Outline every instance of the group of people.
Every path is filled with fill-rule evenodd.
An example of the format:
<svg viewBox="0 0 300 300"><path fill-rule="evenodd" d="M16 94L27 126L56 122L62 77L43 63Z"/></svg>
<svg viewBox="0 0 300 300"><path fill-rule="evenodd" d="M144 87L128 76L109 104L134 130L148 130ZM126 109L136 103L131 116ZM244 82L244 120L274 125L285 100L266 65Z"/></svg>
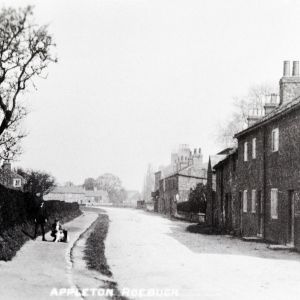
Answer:
<svg viewBox="0 0 300 300"><path fill-rule="evenodd" d="M45 210L44 202L41 202L38 209L35 220L35 228L34 239L36 239L39 227L41 228L42 236L42 240L46 242L45 233L45 225L48 221L48 217L46 213L46 208ZM63 229L58 219L55 219L54 223L52 225L51 235L53 238L53 242L67 242L68 240L68 234L67 230Z"/></svg>

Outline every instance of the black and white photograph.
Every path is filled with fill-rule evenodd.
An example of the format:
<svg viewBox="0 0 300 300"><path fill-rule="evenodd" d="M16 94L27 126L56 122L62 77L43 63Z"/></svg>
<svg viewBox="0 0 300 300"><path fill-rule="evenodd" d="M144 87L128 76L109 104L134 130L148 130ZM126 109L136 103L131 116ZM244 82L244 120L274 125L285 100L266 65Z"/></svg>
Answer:
<svg viewBox="0 0 300 300"><path fill-rule="evenodd" d="M97 300L300 300L300 2L295 0L0 0L0 300Z"/></svg>

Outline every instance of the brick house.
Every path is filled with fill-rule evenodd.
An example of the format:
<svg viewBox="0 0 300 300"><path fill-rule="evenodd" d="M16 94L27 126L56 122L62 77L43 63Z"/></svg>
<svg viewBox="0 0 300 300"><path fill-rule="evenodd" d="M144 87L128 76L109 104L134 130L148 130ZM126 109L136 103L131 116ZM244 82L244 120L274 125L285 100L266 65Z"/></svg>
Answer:
<svg viewBox="0 0 300 300"><path fill-rule="evenodd" d="M300 158L299 154L300 144L300 87L299 62L293 62L293 71L291 76L289 62L284 62L284 72L280 82L280 94L279 98L272 95L269 102L265 104L265 113L262 117L248 118L249 124L248 128L234 135L238 142L237 151L228 154L225 158L211 168L216 174L216 195L215 208L212 203L207 207L214 207L208 211L208 215L217 215L215 225L221 226L247 237L259 237L271 242L290 245L300 251ZM211 181L212 174L208 174L208 181Z"/></svg>
<svg viewBox="0 0 300 300"><path fill-rule="evenodd" d="M284 62L284 75L280 81L280 101L278 107L274 102L265 107L266 115L262 118L235 136L238 140L238 150L241 155L238 163L239 175L238 187L242 203L242 232L245 236L258 234L267 240L283 244L290 244L300 250L300 181L299 177L300 165L299 149L300 145L300 87L299 62L293 62L293 71L291 77L289 62Z"/></svg>
<svg viewBox="0 0 300 300"><path fill-rule="evenodd" d="M1 169L0 170L0 184L1 184L8 188L12 189L19 190L23 191L24 185L26 182L24 178L20 175L13 171L12 172L11 163L9 162L4 162Z"/></svg>

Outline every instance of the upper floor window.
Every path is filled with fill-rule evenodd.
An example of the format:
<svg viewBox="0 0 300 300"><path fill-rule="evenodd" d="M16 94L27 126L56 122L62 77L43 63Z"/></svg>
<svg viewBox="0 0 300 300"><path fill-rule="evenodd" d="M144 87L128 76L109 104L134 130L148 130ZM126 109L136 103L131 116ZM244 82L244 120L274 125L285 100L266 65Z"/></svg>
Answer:
<svg viewBox="0 0 300 300"><path fill-rule="evenodd" d="M244 161L248 161L248 144L246 141L244 144Z"/></svg>
<svg viewBox="0 0 300 300"><path fill-rule="evenodd" d="M278 189L274 188L272 189L271 190L271 218L274 219L278 219Z"/></svg>
<svg viewBox="0 0 300 300"><path fill-rule="evenodd" d="M21 179L14 179L13 182L13 186L16 187L21 187Z"/></svg>
<svg viewBox="0 0 300 300"><path fill-rule="evenodd" d="M256 159L256 138L253 138L252 141L252 159Z"/></svg>
<svg viewBox="0 0 300 300"><path fill-rule="evenodd" d="M248 197L247 194L247 190L244 190L243 193L243 212L247 212L248 199L246 198Z"/></svg>
<svg viewBox="0 0 300 300"><path fill-rule="evenodd" d="M274 152L278 151L279 147L279 129L277 128L273 130L272 131L272 151Z"/></svg>

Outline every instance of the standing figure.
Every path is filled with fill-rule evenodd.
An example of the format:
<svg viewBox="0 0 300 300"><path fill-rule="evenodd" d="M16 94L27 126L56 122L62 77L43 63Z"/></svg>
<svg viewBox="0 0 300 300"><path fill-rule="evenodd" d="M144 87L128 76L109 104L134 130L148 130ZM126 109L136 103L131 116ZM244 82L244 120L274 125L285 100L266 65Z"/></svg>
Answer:
<svg viewBox="0 0 300 300"><path fill-rule="evenodd" d="M46 241L45 236L45 230L44 228L45 224L47 221L46 208L45 210L44 202L41 202L41 203L38 209L35 220L35 230L34 239L36 239L37 235L38 228L39 226L41 227L42 235L42 240L45 241Z"/></svg>

